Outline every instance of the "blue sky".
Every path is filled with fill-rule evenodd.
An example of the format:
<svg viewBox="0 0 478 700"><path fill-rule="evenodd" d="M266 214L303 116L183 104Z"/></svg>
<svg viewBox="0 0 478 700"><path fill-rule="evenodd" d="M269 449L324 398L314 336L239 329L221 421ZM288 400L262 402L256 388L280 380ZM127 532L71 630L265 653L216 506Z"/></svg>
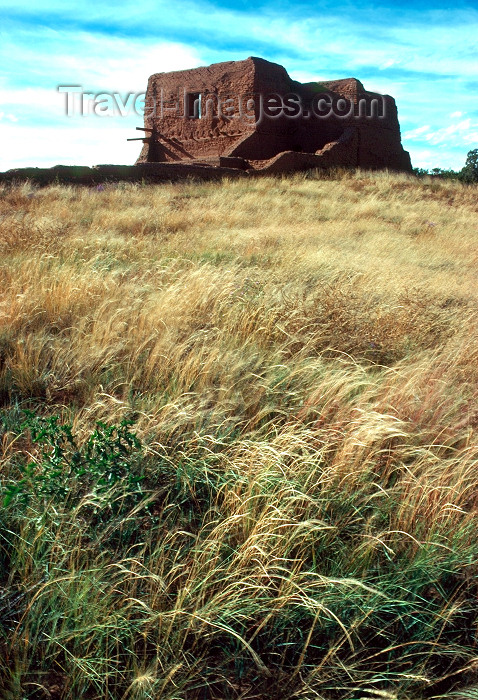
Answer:
<svg viewBox="0 0 478 700"><path fill-rule="evenodd" d="M367 89L394 95L397 102L404 146L410 151L414 167L462 168L468 151L478 146L478 0L456 6L442 0L371 3L359 0L355 2L264 0L236 2L229 0L146 0L138 1L84 0L80 5L63 0L32 0L28 2L0 0L0 170L30 165L45 166L57 164L133 163L139 152L139 142L127 142L143 121L132 111L128 116L65 115L65 95L58 92L57 85L81 85L85 92L143 93L150 73L193 67L228 60L240 60L252 55L281 63L296 80L324 80L354 76L362 81Z"/></svg>

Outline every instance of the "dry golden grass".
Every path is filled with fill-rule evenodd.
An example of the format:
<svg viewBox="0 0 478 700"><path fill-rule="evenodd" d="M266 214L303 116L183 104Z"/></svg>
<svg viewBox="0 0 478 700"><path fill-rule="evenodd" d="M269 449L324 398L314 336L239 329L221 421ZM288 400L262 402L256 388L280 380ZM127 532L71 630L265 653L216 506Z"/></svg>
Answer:
<svg viewBox="0 0 478 700"><path fill-rule="evenodd" d="M93 488L58 502L43 496L7 513L0 523L0 556L6 572L0 577L0 618L6 621L0 649L5 660L0 682L4 698L212 699L413 698L438 697L476 682L478 450L478 189L449 181L417 180L404 175L357 173L325 178L316 175L154 186L109 185L104 190L59 186L38 189L30 185L0 189L0 371L2 488L17 482L27 456L41 469L42 451L20 428L24 408L71 423L81 444L100 420L112 425L130 416L146 449L133 468L145 477L145 501L110 512ZM107 492L112 503L124 503L125 492Z"/></svg>

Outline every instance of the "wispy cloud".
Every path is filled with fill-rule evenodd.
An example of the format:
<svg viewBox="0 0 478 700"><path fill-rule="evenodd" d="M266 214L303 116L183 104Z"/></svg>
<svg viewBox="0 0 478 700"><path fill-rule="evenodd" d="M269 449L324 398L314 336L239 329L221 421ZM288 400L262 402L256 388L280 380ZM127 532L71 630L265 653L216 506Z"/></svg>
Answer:
<svg viewBox="0 0 478 700"><path fill-rule="evenodd" d="M444 144L451 145L466 145L475 141L478 143L478 121L474 122L469 118L458 123L452 124L444 128L424 134L424 139L432 145L440 145Z"/></svg>
<svg viewBox="0 0 478 700"><path fill-rule="evenodd" d="M425 125L404 133L402 137L408 140L419 139L423 138L424 134L430 130L430 125Z"/></svg>

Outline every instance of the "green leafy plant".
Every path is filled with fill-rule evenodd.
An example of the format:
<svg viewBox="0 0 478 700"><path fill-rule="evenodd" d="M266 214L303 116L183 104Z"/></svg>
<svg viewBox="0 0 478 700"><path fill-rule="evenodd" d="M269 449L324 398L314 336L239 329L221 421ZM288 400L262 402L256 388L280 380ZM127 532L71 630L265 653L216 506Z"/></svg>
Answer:
<svg viewBox="0 0 478 700"><path fill-rule="evenodd" d="M33 443L41 447L40 455L36 460L18 464L19 478L9 483L4 487L3 502L4 508L16 500L27 506L33 498L61 503L73 496L79 497L89 491L98 495L103 494L120 482L125 491L130 495L138 495L142 493L140 485L142 478L133 471L132 464L134 455L141 452L141 442L130 429L132 422L124 419L119 425L108 425L98 421L95 429L80 447L70 425L59 423L58 416L40 417L29 411L25 411L26 420L21 425L22 431L29 431Z"/></svg>

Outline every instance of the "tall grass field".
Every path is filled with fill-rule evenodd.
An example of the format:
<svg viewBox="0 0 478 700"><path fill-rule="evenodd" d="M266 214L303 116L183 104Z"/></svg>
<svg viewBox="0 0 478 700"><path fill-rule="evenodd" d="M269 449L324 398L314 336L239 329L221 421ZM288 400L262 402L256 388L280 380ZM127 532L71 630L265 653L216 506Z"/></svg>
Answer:
<svg viewBox="0 0 478 700"><path fill-rule="evenodd" d="M108 184L97 188L26 184L0 188L0 696L1 700L402 700L478 697L478 187L445 180L361 171L175 184Z"/></svg>

